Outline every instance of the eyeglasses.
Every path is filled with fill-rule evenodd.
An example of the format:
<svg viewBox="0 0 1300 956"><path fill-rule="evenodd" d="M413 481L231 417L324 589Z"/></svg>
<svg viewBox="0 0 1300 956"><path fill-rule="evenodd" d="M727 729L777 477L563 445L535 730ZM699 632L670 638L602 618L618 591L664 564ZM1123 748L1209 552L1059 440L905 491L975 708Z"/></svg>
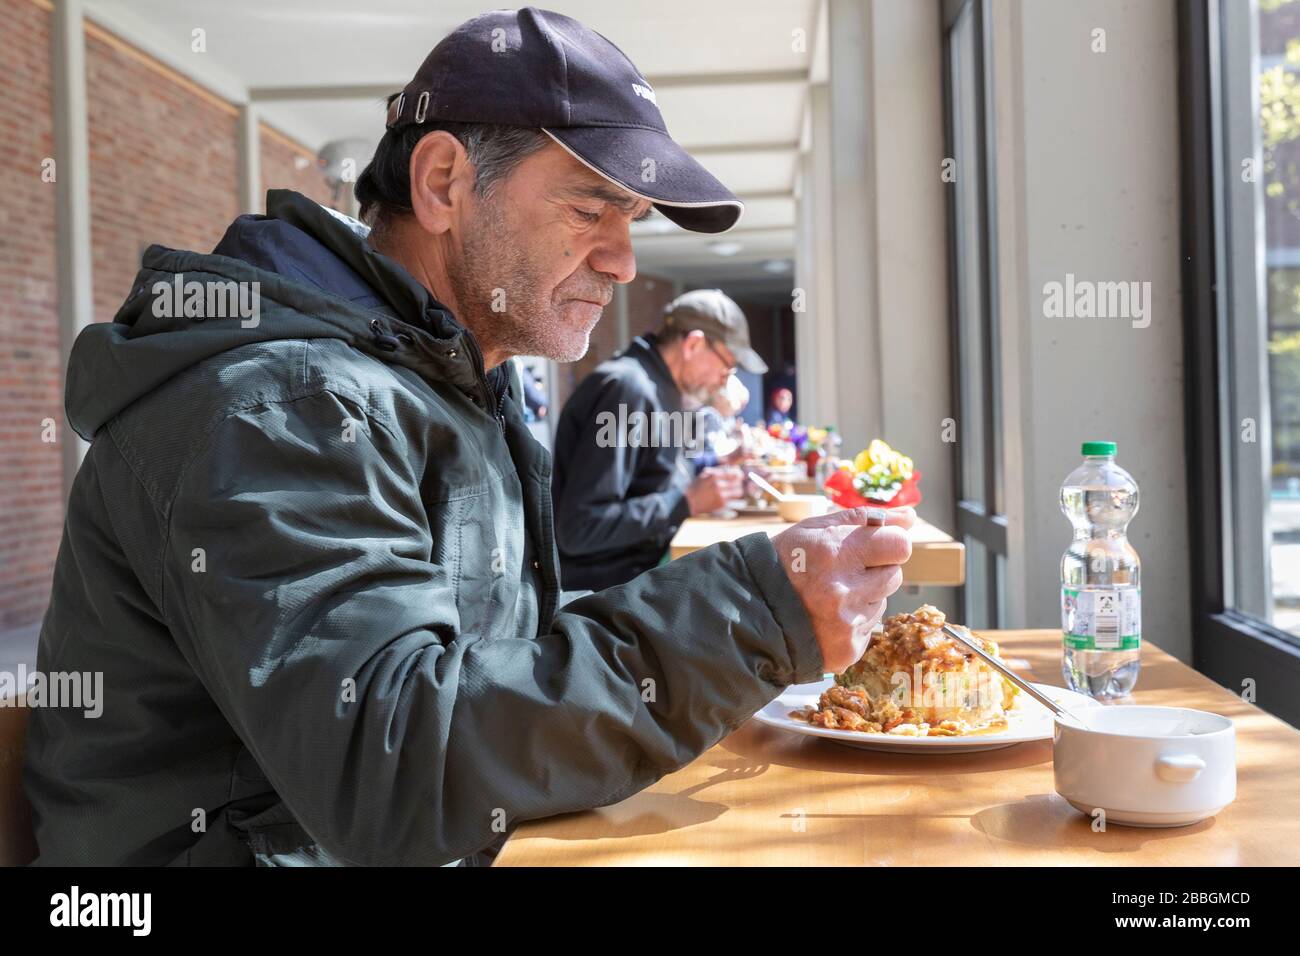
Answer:
<svg viewBox="0 0 1300 956"><path fill-rule="evenodd" d="M729 359L715 347L714 340L706 337L706 342L709 348L722 362L729 374L734 373L739 365L734 358Z"/></svg>

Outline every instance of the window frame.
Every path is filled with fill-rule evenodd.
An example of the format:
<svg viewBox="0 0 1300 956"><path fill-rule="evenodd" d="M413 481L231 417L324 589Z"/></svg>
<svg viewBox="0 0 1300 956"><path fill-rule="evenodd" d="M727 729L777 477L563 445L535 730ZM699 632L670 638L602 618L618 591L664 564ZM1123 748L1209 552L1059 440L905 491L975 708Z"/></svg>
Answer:
<svg viewBox="0 0 1300 956"><path fill-rule="evenodd" d="M1248 292L1239 255L1234 265L1231 238L1240 235L1242 210L1238 206L1238 222L1232 220L1233 203L1226 195L1227 172L1224 151L1225 89L1222 62L1223 7L1218 0L1195 0L1177 5L1182 222L1181 235L1184 339L1186 452L1188 473L1193 666L1234 693L1242 693L1248 680L1254 682L1255 704L1300 727L1300 640L1264 620L1235 609L1233 583L1240 569L1230 496L1241 481L1241 462L1233 460L1225 437L1235 415L1228 390L1243 387L1231 373L1232 344L1241 337L1227 320L1236 301Z"/></svg>
<svg viewBox="0 0 1300 956"><path fill-rule="evenodd" d="M953 30L960 16L968 9L973 19L975 72L975 149L982 163L977 184L978 228L981 239L979 266L981 287L979 333L982 337L981 372L989 397L982 410L983 474L969 477L966 472L961 435L966 416L962 367L963 330L960 313L958 209L956 189L948 189L946 198L948 249L950 348L950 378L959 437L952 447L954 474L957 478L955 499L956 533L961 540L973 539L983 546L987 564L984 599L989 627L1001 627L1006 611L1003 592L1008 546L1008 518L997 510L1003 493L1002 449L998 431L1001 414L1000 351L997 317L996 199L994 173L994 119L991 98L991 35L987 28L991 13L989 0L944 0L941 23L945 156L957 157L955 105L956 101L952 54ZM970 620L969 572L959 598ZM965 496L973 477L977 477L982 490L982 499Z"/></svg>

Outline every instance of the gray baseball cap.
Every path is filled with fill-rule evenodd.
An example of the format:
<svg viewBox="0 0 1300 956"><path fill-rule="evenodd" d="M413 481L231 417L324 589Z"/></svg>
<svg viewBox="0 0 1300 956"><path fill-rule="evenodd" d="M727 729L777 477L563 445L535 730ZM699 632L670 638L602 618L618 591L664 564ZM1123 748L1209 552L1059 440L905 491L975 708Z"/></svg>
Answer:
<svg viewBox="0 0 1300 956"><path fill-rule="evenodd" d="M739 306L719 289L703 289L685 293L672 301L664 310L666 326L683 329L687 331L699 330L709 337L721 341L735 356L739 366L748 372L761 375L769 371L766 362L751 348L747 320Z"/></svg>

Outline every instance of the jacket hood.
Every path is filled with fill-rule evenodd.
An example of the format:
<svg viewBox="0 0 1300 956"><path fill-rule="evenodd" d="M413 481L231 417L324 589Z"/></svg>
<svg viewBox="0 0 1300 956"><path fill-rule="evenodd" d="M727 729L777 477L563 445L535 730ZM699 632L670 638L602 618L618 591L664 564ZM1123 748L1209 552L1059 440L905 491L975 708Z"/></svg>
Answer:
<svg viewBox="0 0 1300 956"><path fill-rule="evenodd" d="M65 405L71 427L87 441L120 411L189 367L231 349L266 340L338 338L384 361L408 366L429 380L446 382L489 401L504 376L496 368L489 387L477 342L400 264L370 247L365 226L289 190L269 190L266 216L239 216L210 255L151 245L145 252L129 296L111 322L91 325L80 332L71 351L66 380Z"/></svg>

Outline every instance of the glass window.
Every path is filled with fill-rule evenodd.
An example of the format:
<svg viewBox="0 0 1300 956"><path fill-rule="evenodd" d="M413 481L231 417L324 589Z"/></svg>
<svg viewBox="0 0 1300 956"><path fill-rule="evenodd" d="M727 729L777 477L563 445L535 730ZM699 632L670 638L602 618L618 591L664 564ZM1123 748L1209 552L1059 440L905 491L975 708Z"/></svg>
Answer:
<svg viewBox="0 0 1300 956"><path fill-rule="evenodd" d="M1294 479L1300 476L1300 3L1295 0L1193 0L1179 5L1181 170L1184 323L1188 420L1188 457L1194 658L1198 669L1230 690L1250 687L1256 704L1300 727L1300 488Z"/></svg>
<svg viewBox="0 0 1300 956"><path fill-rule="evenodd" d="M1257 4L1224 4L1221 8L1222 76L1221 80L1222 200L1224 208L1224 266L1227 289L1227 402L1230 413L1224 425L1223 445L1228 451L1232 505L1226 530L1231 552L1226 604L1293 634L1300 634L1300 1L1262 0Z"/></svg>
<svg viewBox="0 0 1300 956"><path fill-rule="evenodd" d="M1300 633L1300 3L1263 1L1256 10L1259 57L1253 72L1258 76L1259 122L1263 202L1267 317L1266 366L1269 424L1265 459L1271 459L1268 487L1269 576L1271 585L1265 611L1272 623L1292 633Z"/></svg>

